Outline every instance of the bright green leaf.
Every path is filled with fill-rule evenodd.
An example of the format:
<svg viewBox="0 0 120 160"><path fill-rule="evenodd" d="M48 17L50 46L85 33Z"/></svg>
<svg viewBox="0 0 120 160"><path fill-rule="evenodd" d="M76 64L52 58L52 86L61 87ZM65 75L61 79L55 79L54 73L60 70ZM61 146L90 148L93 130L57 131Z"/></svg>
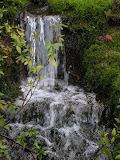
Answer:
<svg viewBox="0 0 120 160"><path fill-rule="evenodd" d="M117 129L113 128L112 133L113 136L117 135L116 134L116 130Z"/></svg>
<svg viewBox="0 0 120 160"><path fill-rule="evenodd" d="M119 123L120 123L120 120L117 118L115 118L116 122Z"/></svg>
<svg viewBox="0 0 120 160"><path fill-rule="evenodd" d="M33 71L34 75L36 72L36 68L34 68Z"/></svg>
<svg viewBox="0 0 120 160"><path fill-rule="evenodd" d="M26 65L30 62L28 61L27 61L23 64Z"/></svg>
<svg viewBox="0 0 120 160"><path fill-rule="evenodd" d="M115 137L114 137L111 139L111 143L113 143L115 141Z"/></svg>
<svg viewBox="0 0 120 160"><path fill-rule="evenodd" d="M102 137L99 141L100 146L102 146L102 145L104 141L104 139Z"/></svg>
<svg viewBox="0 0 120 160"><path fill-rule="evenodd" d="M33 56L35 54L34 51L30 50L30 52Z"/></svg>
<svg viewBox="0 0 120 160"><path fill-rule="evenodd" d="M16 49L21 55L21 49L17 44Z"/></svg>
<svg viewBox="0 0 120 160"><path fill-rule="evenodd" d="M116 156L115 159L120 159L120 154Z"/></svg>
<svg viewBox="0 0 120 160"><path fill-rule="evenodd" d="M42 69L44 67L42 66L37 66L37 69Z"/></svg>
<svg viewBox="0 0 120 160"><path fill-rule="evenodd" d="M55 62L54 58L52 58L52 62L53 66L57 67L56 66L56 60Z"/></svg>
<svg viewBox="0 0 120 160"><path fill-rule="evenodd" d="M29 132L25 132L21 134L21 138L23 138L27 136L28 134L29 136Z"/></svg>
<svg viewBox="0 0 120 160"><path fill-rule="evenodd" d="M30 88L33 89L33 86L31 84Z"/></svg>
<svg viewBox="0 0 120 160"><path fill-rule="evenodd" d="M31 68L32 64L32 61L29 61L29 65Z"/></svg>

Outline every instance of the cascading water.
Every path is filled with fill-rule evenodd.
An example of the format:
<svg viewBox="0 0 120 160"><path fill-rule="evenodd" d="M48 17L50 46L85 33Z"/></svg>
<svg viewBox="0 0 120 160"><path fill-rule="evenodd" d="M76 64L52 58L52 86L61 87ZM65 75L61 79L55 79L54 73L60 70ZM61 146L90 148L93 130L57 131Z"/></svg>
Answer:
<svg viewBox="0 0 120 160"><path fill-rule="evenodd" d="M47 48L45 48L45 42L55 41L57 29L53 27L53 24L58 23L59 23L60 19L60 17L58 16L39 16L35 17L32 15L28 13L27 12L25 18L26 28L26 39L28 43L28 45L34 52L36 54L32 55L32 57L34 60L32 61L34 66L37 62L37 65L44 65L48 60L48 58L46 54L47 50ZM42 68L41 74L44 74L45 80L44 80L40 83L42 87L43 86L50 86L55 84L55 80L57 73L57 66L56 69L50 62L43 70ZM58 67L58 59L56 58L57 62L56 60L56 63ZM56 52L56 57L57 57L58 52L57 54Z"/></svg>
<svg viewBox="0 0 120 160"><path fill-rule="evenodd" d="M96 152L99 147L97 134L98 126L104 107L102 104L96 101L96 95L93 93L87 93L81 88L74 86L66 86L63 80L58 81L58 87L49 88L46 86L53 85L54 87L57 70L50 64L42 71L46 78L43 82L38 85L34 94L31 98L28 105L24 108L20 114L15 117L15 122L10 124L10 135L14 138L17 134L21 133L26 130L27 127L31 127L36 128L39 132L37 138L40 142L41 146L48 146L47 155L42 159L47 160L93 160ZM60 20L59 16L36 16L26 13L25 19L26 27L26 39L29 45L35 53L34 58L33 64L37 62L37 64L43 64L46 62L47 58L45 54L46 50L44 47L45 45L45 41L54 40L54 35L55 31L53 28L53 22L57 22ZM15 146L11 145L13 149L12 152L10 150L7 158L10 160L12 159L17 160L31 160L34 158L32 156L25 152L19 146L15 151ZM32 78L30 77L25 81L23 81L21 87L25 97L29 89L27 86L27 82ZM41 36L33 39L34 32L40 33ZM102 160L107 158L98 156L96 160ZM22 103L21 96L16 100L20 104ZM30 141L28 147L32 147ZM64 72L66 78L67 77L66 72ZM45 87L40 87L43 85Z"/></svg>

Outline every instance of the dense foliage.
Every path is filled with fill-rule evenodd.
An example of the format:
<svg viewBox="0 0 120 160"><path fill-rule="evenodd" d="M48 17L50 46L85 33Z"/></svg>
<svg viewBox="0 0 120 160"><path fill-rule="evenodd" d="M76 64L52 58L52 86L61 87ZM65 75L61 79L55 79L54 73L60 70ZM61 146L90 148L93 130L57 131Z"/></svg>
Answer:
<svg viewBox="0 0 120 160"><path fill-rule="evenodd" d="M69 0L47 0L48 5L53 12L65 13L67 15L71 17L71 25L69 28L70 36L75 38L73 44L75 52L79 52L83 60L82 71L84 67L85 76L84 78L88 85L95 91L103 94L109 97L110 100L116 111L116 115L118 115L120 111L120 108L115 107L119 104L120 94L120 32L111 29L109 25L120 24L119 12L120 14L120 4L119 0ZM4 104L7 104L8 110L10 106L12 108L9 110L15 110L15 106L11 104L13 103L8 104L6 100L12 100L17 97L19 93L20 75L21 66L19 61L23 60L24 65L30 64L30 58L24 56L17 59L17 57L23 50L25 46L21 46L19 39L21 36L21 42L24 42L23 37L22 30L12 26L5 20L13 21L14 14L20 9L23 8L27 2L27 0L8 0L0 2L0 7L9 10L4 12L4 18L2 18L0 26L1 35L0 38L0 55L1 53L0 60L1 65L0 68L0 77L1 81L0 88L1 91L0 96L0 100L5 99L3 104L1 100L0 103L0 107L2 111L5 111ZM101 133L102 139L100 143L101 146L104 147L104 152L109 155L107 150L109 145L106 139L107 133ZM31 135L38 132L32 131L30 132L24 133L16 138L18 142L25 148L25 144L21 139ZM113 131L113 138L119 138L118 133L119 129L116 127ZM6 154L6 148L1 144L5 142L0 141L0 147L3 147L1 155ZM60 47L48 42L48 51L50 47L58 49ZM34 66L31 71L35 73L42 67L40 66ZM5 120L1 116L0 119L1 126L5 126ZM106 41L106 34L111 35L112 39L111 41ZM115 154L117 155L120 147L118 142ZM37 140L34 144L36 148L40 151ZM53 65L56 65L53 57L49 59L53 62ZM31 0L35 3L41 2L41 0ZM32 91L34 86L31 82L30 87ZM99 35L102 35L102 39L98 39ZM107 23L108 29L104 28ZM0 17L2 17L2 12L0 12ZM28 50L26 50L25 53L26 54ZM13 45L13 40L14 42L15 45ZM34 53L31 51L32 55ZM114 132L116 131L117 135Z"/></svg>
<svg viewBox="0 0 120 160"><path fill-rule="evenodd" d="M103 24L104 12L106 10L112 6L112 0L105 0L107 1L101 0L48 0L48 4L52 10L53 11L57 12L64 13L73 17L79 17L80 20L89 23L87 22L94 24L100 25Z"/></svg>
<svg viewBox="0 0 120 160"><path fill-rule="evenodd" d="M7 12L4 13L4 18L0 21L4 22L3 21L5 22L6 20L11 21L13 21L13 17L15 16L16 12L17 12L25 7L25 5L29 3L29 0L4 0L6 1L2 0L1 0L0 4L0 8L2 8L4 6L5 9L7 9Z"/></svg>
<svg viewBox="0 0 120 160"><path fill-rule="evenodd" d="M2 61L1 62L1 67L4 73L5 73L4 76L0 77L1 79L0 87L0 91L4 93L5 94L5 98L11 100L12 98L12 100L17 97L19 93L20 77L21 67L20 63L17 63L16 58L18 55L17 51L12 47L12 40L10 36L10 31L12 27L8 24L8 20L10 24L11 23L14 23L14 17L16 12L21 9L25 7L25 6L28 1L26 0L8 0L4 1L2 0L0 3L0 16L1 20L0 25L1 25L0 38L0 54L1 54L8 57L6 60ZM6 28L6 30L2 30L2 28ZM4 10L4 15L2 11L2 10ZM6 47L7 49L4 48ZM4 53L3 51L4 49Z"/></svg>
<svg viewBox="0 0 120 160"><path fill-rule="evenodd" d="M100 93L105 94L112 100L114 105L118 105L120 96L120 80L119 76L120 74L120 32L118 32L112 36L113 38L114 39L110 42L108 42L105 40L101 42L98 41L97 43L93 45L87 50L86 51L84 55L84 64L86 69L85 78L86 82L96 91Z"/></svg>

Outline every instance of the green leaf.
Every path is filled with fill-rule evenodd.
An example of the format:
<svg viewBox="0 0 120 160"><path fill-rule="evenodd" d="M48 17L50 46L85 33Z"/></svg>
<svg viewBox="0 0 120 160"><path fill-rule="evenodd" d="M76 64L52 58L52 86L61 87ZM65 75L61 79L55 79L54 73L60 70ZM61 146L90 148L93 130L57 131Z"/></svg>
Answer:
<svg viewBox="0 0 120 160"><path fill-rule="evenodd" d="M25 148L25 142L23 141L21 141L22 146Z"/></svg>
<svg viewBox="0 0 120 160"><path fill-rule="evenodd" d="M45 77L41 76L40 77L40 78L45 79Z"/></svg>
<svg viewBox="0 0 120 160"><path fill-rule="evenodd" d="M47 150L49 148L47 147L43 147L42 150Z"/></svg>
<svg viewBox="0 0 120 160"><path fill-rule="evenodd" d="M31 68L32 64L32 61L29 61L29 65Z"/></svg>
<svg viewBox="0 0 120 160"><path fill-rule="evenodd" d="M45 66L37 66L37 69L41 69Z"/></svg>
<svg viewBox="0 0 120 160"><path fill-rule="evenodd" d="M59 50L59 47L62 47L63 45L64 44L56 43L52 45L54 46L53 47L55 50Z"/></svg>
<svg viewBox="0 0 120 160"><path fill-rule="evenodd" d="M35 54L34 51L30 50L30 52L33 56Z"/></svg>
<svg viewBox="0 0 120 160"><path fill-rule="evenodd" d="M36 68L34 68L33 71L34 75L36 72Z"/></svg>
<svg viewBox="0 0 120 160"><path fill-rule="evenodd" d="M101 138L99 141L100 146L102 146L103 142L104 142L104 138Z"/></svg>
<svg viewBox="0 0 120 160"><path fill-rule="evenodd" d="M109 146L109 142L107 137L104 137L105 144L108 146Z"/></svg>
<svg viewBox="0 0 120 160"><path fill-rule="evenodd" d="M108 135L108 133L106 131L103 136L104 136L104 137Z"/></svg>
<svg viewBox="0 0 120 160"><path fill-rule="evenodd" d="M32 72L34 68L34 66L32 66L28 73L28 74Z"/></svg>
<svg viewBox="0 0 120 160"><path fill-rule="evenodd" d="M116 122L119 123L120 123L120 120L117 118L115 118Z"/></svg>
<svg viewBox="0 0 120 160"><path fill-rule="evenodd" d="M97 131L100 136L102 134L100 130Z"/></svg>
<svg viewBox="0 0 120 160"><path fill-rule="evenodd" d="M4 126L6 120L0 117L0 127Z"/></svg>
<svg viewBox="0 0 120 160"><path fill-rule="evenodd" d="M117 107L119 110L120 106L120 105L118 105Z"/></svg>
<svg viewBox="0 0 120 160"><path fill-rule="evenodd" d="M115 141L115 137L114 137L111 139L111 143L113 143Z"/></svg>
<svg viewBox="0 0 120 160"><path fill-rule="evenodd" d="M5 113L5 108L0 102L0 107Z"/></svg>
<svg viewBox="0 0 120 160"><path fill-rule="evenodd" d="M14 33L12 36L13 39L18 40L18 36Z"/></svg>
<svg viewBox="0 0 120 160"><path fill-rule="evenodd" d="M0 69L0 74L3 75L4 75L3 71L1 70Z"/></svg>
<svg viewBox="0 0 120 160"><path fill-rule="evenodd" d="M20 31L17 29L18 34L22 36L24 36L24 33Z"/></svg>
<svg viewBox="0 0 120 160"><path fill-rule="evenodd" d="M27 61L23 64L26 65L30 62L28 61Z"/></svg>
<svg viewBox="0 0 120 160"><path fill-rule="evenodd" d="M120 159L120 154L116 156L115 159Z"/></svg>
<svg viewBox="0 0 120 160"><path fill-rule="evenodd" d="M3 127L8 130L9 130L9 128L7 124L6 126Z"/></svg>
<svg viewBox="0 0 120 160"><path fill-rule="evenodd" d="M52 60L51 59L53 66L57 67L56 66L56 62L53 57Z"/></svg>
<svg viewBox="0 0 120 160"><path fill-rule="evenodd" d="M59 39L62 41L64 41L64 39L62 38Z"/></svg>
<svg viewBox="0 0 120 160"><path fill-rule="evenodd" d="M30 85L31 90L34 88L32 87L34 86Z"/></svg>
<svg viewBox="0 0 120 160"><path fill-rule="evenodd" d="M68 28L68 26L64 24L61 24L62 27L67 28Z"/></svg>
<svg viewBox="0 0 120 160"><path fill-rule="evenodd" d="M3 17L3 13L1 12L0 14L0 18L2 18Z"/></svg>
<svg viewBox="0 0 120 160"><path fill-rule="evenodd" d="M21 49L17 44L16 49L21 55Z"/></svg>
<svg viewBox="0 0 120 160"><path fill-rule="evenodd" d="M46 155L45 151L41 150L43 151L41 151L42 155Z"/></svg>
<svg viewBox="0 0 120 160"><path fill-rule="evenodd" d="M117 129L113 128L112 133L113 136L117 135L116 134L116 130Z"/></svg>
<svg viewBox="0 0 120 160"><path fill-rule="evenodd" d="M29 132L25 132L21 134L21 138L23 138L27 136L28 134L29 136Z"/></svg>
<svg viewBox="0 0 120 160"><path fill-rule="evenodd" d="M28 51L28 49L24 49L23 51L24 53Z"/></svg>
<svg viewBox="0 0 120 160"><path fill-rule="evenodd" d="M42 156L41 152L38 156L38 159L41 160L42 160Z"/></svg>
<svg viewBox="0 0 120 160"><path fill-rule="evenodd" d="M20 140L18 140L14 142L19 143L20 143Z"/></svg>
<svg viewBox="0 0 120 160"><path fill-rule="evenodd" d="M34 144L35 145L37 149L41 149L40 148L37 141L35 141Z"/></svg>
<svg viewBox="0 0 120 160"><path fill-rule="evenodd" d="M104 151L106 155L111 156L111 155L110 151L106 148L104 148Z"/></svg>
<svg viewBox="0 0 120 160"><path fill-rule="evenodd" d="M9 112L10 112L14 113L15 111L15 106L11 105L9 107Z"/></svg>

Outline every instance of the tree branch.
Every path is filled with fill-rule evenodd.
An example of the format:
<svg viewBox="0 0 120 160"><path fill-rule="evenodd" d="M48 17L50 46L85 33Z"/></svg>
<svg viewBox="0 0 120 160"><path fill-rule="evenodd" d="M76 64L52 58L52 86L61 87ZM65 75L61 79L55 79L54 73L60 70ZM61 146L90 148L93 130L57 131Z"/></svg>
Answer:
<svg viewBox="0 0 120 160"><path fill-rule="evenodd" d="M15 143L17 142L13 139L5 135L1 134L0 135L0 136L5 138L20 146L23 147L20 143ZM27 147L24 148L24 149L31 153L34 159L34 160L38 160L36 158L37 156L35 152Z"/></svg>

